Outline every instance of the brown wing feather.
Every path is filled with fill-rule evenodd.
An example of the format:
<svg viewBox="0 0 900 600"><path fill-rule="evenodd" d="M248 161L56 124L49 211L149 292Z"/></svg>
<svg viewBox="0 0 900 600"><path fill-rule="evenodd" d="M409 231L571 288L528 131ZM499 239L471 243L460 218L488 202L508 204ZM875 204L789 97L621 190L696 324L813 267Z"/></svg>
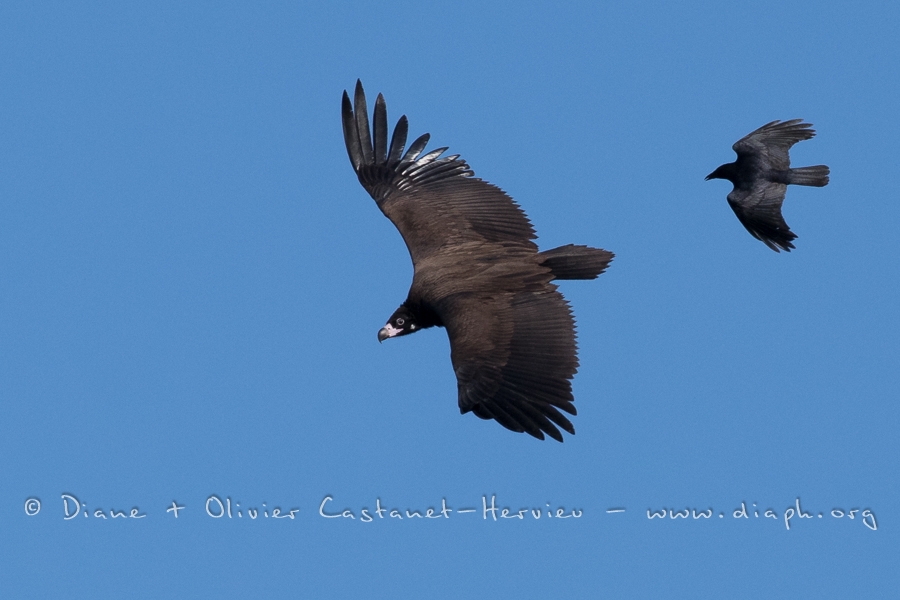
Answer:
<svg viewBox="0 0 900 600"><path fill-rule="evenodd" d="M484 241L525 246L537 253L535 230L518 204L500 188L475 177L467 164L456 155L441 158L444 148L418 156L427 141L427 134L416 140L401 159L395 149L404 146L407 127L405 116L399 121L390 145L391 153L385 158L387 128L384 101L380 94L376 103L374 141L370 135L364 90L358 81L353 104L345 91L343 103L343 123L348 154L361 183L374 199L384 214L395 224L405 241L415 264L450 242Z"/></svg>
<svg viewBox="0 0 900 600"><path fill-rule="evenodd" d="M447 246L480 241L527 247L537 253L537 247L533 240L536 236L531 224L515 202L499 188L477 178L458 176L389 194L379 206L383 212L397 227L405 241L415 266L438 250Z"/></svg>
<svg viewBox="0 0 900 600"><path fill-rule="evenodd" d="M442 310L453 318L444 317L451 345L451 358L458 381L458 399L461 412L474 412L478 417L495 419L506 428L544 439L544 433L562 442L560 428L574 435L574 426L560 411L576 414L570 381L578 368L575 324L568 304L553 284L548 283L520 291L491 296L468 294L452 297L443 303Z"/></svg>

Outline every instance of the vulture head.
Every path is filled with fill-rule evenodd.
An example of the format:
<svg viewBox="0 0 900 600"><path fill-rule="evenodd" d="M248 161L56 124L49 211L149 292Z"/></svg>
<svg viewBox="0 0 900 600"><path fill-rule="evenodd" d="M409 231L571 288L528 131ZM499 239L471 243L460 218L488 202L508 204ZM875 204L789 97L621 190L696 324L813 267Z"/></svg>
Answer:
<svg viewBox="0 0 900 600"><path fill-rule="evenodd" d="M378 339L381 343L386 339L405 335L413 333L420 329L417 318L404 304L395 311L386 324L378 333Z"/></svg>

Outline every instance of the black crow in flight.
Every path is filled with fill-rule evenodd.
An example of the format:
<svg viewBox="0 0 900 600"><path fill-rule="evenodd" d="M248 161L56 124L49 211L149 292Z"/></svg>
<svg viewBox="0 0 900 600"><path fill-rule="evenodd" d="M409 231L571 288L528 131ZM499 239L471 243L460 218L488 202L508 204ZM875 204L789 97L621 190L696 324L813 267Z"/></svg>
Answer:
<svg viewBox="0 0 900 600"><path fill-rule="evenodd" d="M801 118L783 122L773 121L752 132L734 144L733 149L738 155L736 162L724 164L707 176L706 180L717 178L729 180L735 187L726 198L740 221L751 234L776 252L783 250L789 252L795 246L790 242L797 238L784 221L781 210L788 184L822 187L828 184L830 169L823 165L798 168L790 168L789 150L796 142L812 138L815 134L811 124L803 123Z"/></svg>
<svg viewBox="0 0 900 600"><path fill-rule="evenodd" d="M422 153L429 139L428 133L415 140L404 154L408 128L407 116L400 117L389 144L385 99L379 94L374 107L373 129L370 133L365 94L358 80L353 103L345 90L342 105L343 132L350 160L360 182L403 236L415 269L408 296L377 335L380 341L434 326L445 327L450 340L452 364L458 381L458 402L461 413L471 412L483 419L494 419L506 428L544 439L544 433L561 442L560 428L574 435L574 427L562 413L576 414L570 382L578 367L574 320L569 305L551 281L565 279L594 279L607 268L614 255L604 250L571 244L539 253L532 224L512 198L496 186L478 178L459 155L441 157L447 147Z"/></svg>

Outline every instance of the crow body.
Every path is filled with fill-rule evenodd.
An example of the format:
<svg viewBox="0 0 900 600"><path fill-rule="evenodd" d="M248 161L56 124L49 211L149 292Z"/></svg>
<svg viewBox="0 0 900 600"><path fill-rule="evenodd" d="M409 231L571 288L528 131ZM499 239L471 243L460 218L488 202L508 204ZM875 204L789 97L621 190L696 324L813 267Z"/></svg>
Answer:
<svg viewBox="0 0 900 600"><path fill-rule="evenodd" d="M777 252L783 250L788 252L795 247L791 242L798 237L787 226L781 211L788 184L822 187L829 183L829 168L824 165L796 168L790 168L789 150L796 142L812 138L815 134L811 124L803 123L801 118L785 121L773 121L752 132L734 144L732 149L738 154L735 162L723 164L707 176L706 180L718 178L729 180L735 188L727 197L729 204L744 227L755 237Z"/></svg>
<svg viewBox="0 0 900 600"><path fill-rule="evenodd" d="M385 102L380 93L376 101L370 131L365 94L358 80L352 102L345 90L342 102L343 131L349 158L360 182L406 242L415 269L407 298L378 333L379 341L438 325L446 328L450 342L452 363L458 382L458 402L461 413L471 412L484 419L494 419L505 428L543 439L545 434L562 442L560 429L575 434L571 421L562 413L576 414L570 382L578 367L574 320L569 305L551 281L558 279L594 279L607 268L614 255L604 250L571 244L539 253L532 224L517 204L502 189L475 177L467 163L456 155L442 157L445 147L422 154L429 139L428 133L416 139L404 153L409 125L405 115L399 119L389 143Z"/></svg>

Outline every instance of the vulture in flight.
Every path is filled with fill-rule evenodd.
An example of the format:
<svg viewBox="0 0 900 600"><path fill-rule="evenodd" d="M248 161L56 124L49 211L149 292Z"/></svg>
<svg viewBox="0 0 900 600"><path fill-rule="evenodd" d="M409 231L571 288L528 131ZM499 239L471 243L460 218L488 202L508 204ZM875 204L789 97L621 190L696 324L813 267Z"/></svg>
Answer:
<svg viewBox="0 0 900 600"><path fill-rule="evenodd" d="M735 187L726 198L740 221L752 236L760 240L774 251L789 251L795 247L791 242L797 237L789 228L782 215L781 210L788 184L822 187L828 184L830 169L824 165L796 168L790 168L789 150L796 142L812 138L815 134L811 124L803 123L801 118L785 121L773 121L752 132L734 144L733 149L737 154L737 161L723 164L707 176L706 180L717 178L729 180Z"/></svg>
<svg viewBox="0 0 900 600"><path fill-rule="evenodd" d="M606 250L571 244L539 253L534 229L524 212L503 190L477 177L458 155L442 156L447 147L423 153L430 134L421 135L404 152L408 130L407 116L401 116L389 141L385 101L380 93L375 102L371 132L364 89L358 80L353 102L345 90L342 102L343 133L350 161L363 187L403 236L415 269L408 296L378 333L379 341L413 333L432 326L445 327L450 341L452 363L458 383L458 402L461 413L471 412L483 419L493 419L506 428L542 439L546 435L563 442L559 428L574 435L574 427L564 413L575 415L571 382L578 366L574 320L569 305L551 281L566 279L594 279L606 269L614 255Z"/></svg>

